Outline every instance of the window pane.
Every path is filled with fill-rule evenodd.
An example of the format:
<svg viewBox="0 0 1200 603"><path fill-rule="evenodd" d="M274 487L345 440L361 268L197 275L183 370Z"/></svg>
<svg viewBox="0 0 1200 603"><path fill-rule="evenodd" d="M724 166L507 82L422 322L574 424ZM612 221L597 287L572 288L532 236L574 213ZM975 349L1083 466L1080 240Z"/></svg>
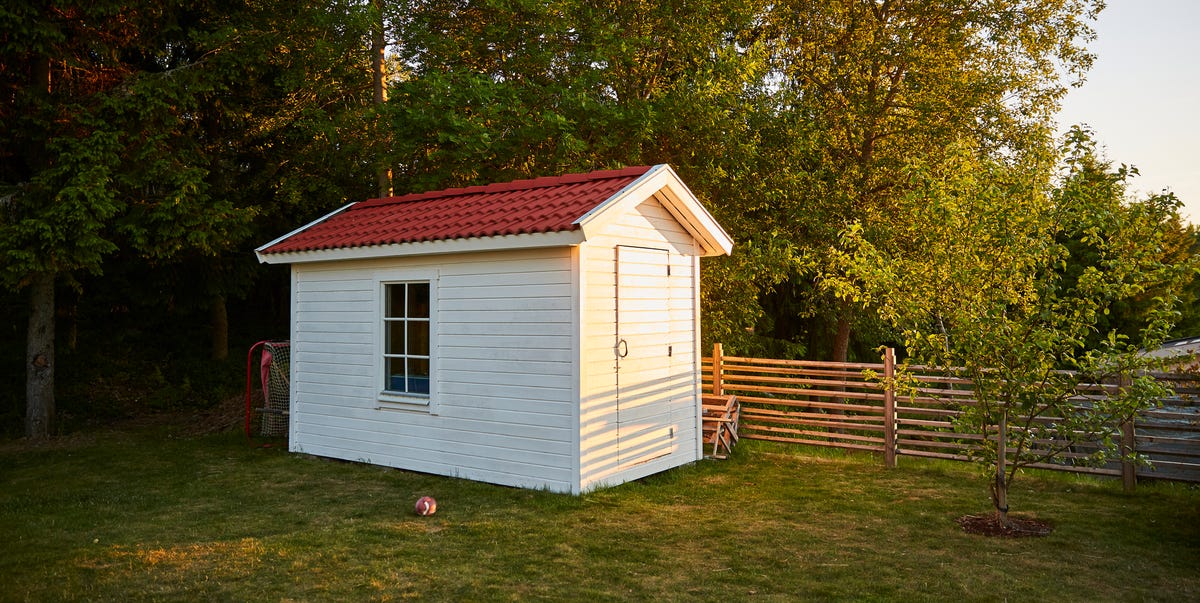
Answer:
<svg viewBox="0 0 1200 603"><path fill-rule="evenodd" d="M386 317L393 318L397 318L404 317L405 299L405 291L406 285L402 284L392 284L386 286L387 292Z"/></svg>
<svg viewBox="0 0 1200 603"><path fill-rule="evenodd" d="M404 358L387 358L385 361L385 378L384 389L390 391L406 391L405 377L404 368Z"/></svg>
<svg viewBox="0 0 1200 603"><path fill-rule="evenodd" d="M407 316L410 318L428 318L430 315L429 305L430 285L427 283L414 283L408 285L408 311Z"/></svg>
<svg viewBox="0 0 1200 603"><path fill-rule="evenodd" d="M428 395L430 390L431 316L431 284L427 282L384 283L383 334L382 349L384 370L383 385L385 391L398 394Z"/></svg>
<svg viewBox="0 0 1200 603"><path fill-rule="evenodd" d="M405 321L385 321L386 337L385 354L404 354L405 330Z"/></svg>
<svg viewBox="0 0 1200 603"><path fill-rule="evenodd" d="M429 359L421 359L411 358L407 360L408 372L408 391L412 393L429 394Z"/></svg>
<svg viewBox="0 0 1200 603"><path fill-rule="evenodd" d="M429 356L429 321L410 320L408 323L408 345L406 353L410 355L416 355Z"/></svg>

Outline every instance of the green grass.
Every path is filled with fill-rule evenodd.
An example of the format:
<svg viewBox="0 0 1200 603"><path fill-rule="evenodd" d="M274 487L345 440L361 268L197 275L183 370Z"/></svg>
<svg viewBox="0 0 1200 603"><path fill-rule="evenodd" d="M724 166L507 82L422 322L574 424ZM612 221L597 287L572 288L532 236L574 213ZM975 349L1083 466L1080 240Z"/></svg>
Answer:
<svg viewBox="0 0 1200 603"><path fill-rule="evenodd" d="M1045 538L999 539L963 534L954 518L989 508L984 484L971 466L901 458L901 468L886 471L875 457L775 447L743 441L731 461L706 461L627 485L578 497L515 489L290 454L279 448L251 448L236 434L188 438L165 427L93 434L35 449L15 442L0 448L0 600L166 600L277 601L364 600L765 600L1183 601L1200 599L1200 490L1179 484L1144 484L1133 494L1122 493L1119 483L1060 474L1032 474L1013 486L1013 509L1049 521L1056 529ZM415 516L411 505L424 493L439 499L439 513L426 519Z"/></svg>

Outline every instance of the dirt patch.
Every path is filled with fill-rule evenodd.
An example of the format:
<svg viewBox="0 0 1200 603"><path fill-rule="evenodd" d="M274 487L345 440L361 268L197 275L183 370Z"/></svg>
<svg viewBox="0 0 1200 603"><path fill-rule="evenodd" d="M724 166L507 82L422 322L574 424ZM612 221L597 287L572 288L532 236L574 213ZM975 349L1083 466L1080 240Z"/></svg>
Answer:
<svg viewBox="0 0 1200 603"><path fill-rule="evenodd" d="M1000 523L998 513L986 513L977 515L967 515L959 517L956 521L964 532L986 536L1015 538L1045 536L1050 534L1053 530L1053 526L1042 520L1030 517L1009 515L1009 526Z"/></svg>
<svg viewBox="0 0 1200 603"><path fill-rule="evenodd" d="M97 442L96 432L79 432L70 434L41 439L33 440L24 437L6 441L0 441L0 453L36 451L43 451L72 450L93 445Z"/></svg>
<svg viewBox="0 0 1200 603"><path fill-rule="evenodd" d="M245 418L245 401L243 396L239 394L225 399L218 404L210 408L185 414L185 419L182 430L183 435L196 436L229 431L243 426Z"/></svg>
<svg viewBox="0 0 1200 603"><path fill-rule="evenodd" d="M145 412L105 423L92 425L89 427L115 431L123 431L157 427L168 428L173 435L181 437L193 437L228 431L241 426L244 422L245 413L244 398L241 394L225 398L211 407L200 409L179 409Z"/></svg>
<svg viewBox="0 0 1200 603"><path fill-rule="evenodd" d="M60 450L80 448L96 444L98 433L113 433L130 432L148 428L165 428L172 437L196 437L242 429L245 417L244 396L231 396L208 408L148 412L104 421L90 421L71 431L44 439L32 440L24 437L6 441L0 440L0 452L40 450Z"/></svg>

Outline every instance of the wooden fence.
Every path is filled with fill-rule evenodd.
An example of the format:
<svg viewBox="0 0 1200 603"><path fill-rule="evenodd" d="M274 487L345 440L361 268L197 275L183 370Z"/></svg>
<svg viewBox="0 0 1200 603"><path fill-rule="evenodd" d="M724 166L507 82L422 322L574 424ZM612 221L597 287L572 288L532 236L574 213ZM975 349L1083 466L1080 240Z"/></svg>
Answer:
<svg viewBox="0 0 1200 603"><path fill-rule="evenodd" d="M972 450L979 447L984 436L956 431L953 422L964 406L974 403L974 390L969 379L927 371L915 375L918 386L916 395L899 395L881 383L889 382L895 371L894 350L887 349L881 363L844 363L769 359L723 356L721 345L716 344L711 358L703 358L705 394L736 395L741 404L739 434L741 438L879 452L888 466L895 466L897 456L913 456L967 461ZM1111 426L1113 437L1119 437L1122 447L1151 459L1151 466L1117 461L1098 467L1084 462L1099 446L1091 441L1076 441L1057 461L1033 465L1042 468L1122 477L1127 488L1132 488L1138 477L1200 482L1200 383L1191 374L1155 374L1172 386L1177 396L1163 401L1162 407L1142 411L1132 423ZM1085 385L1086 397L1102 396L1118 387L1115 383Z"/></svg>

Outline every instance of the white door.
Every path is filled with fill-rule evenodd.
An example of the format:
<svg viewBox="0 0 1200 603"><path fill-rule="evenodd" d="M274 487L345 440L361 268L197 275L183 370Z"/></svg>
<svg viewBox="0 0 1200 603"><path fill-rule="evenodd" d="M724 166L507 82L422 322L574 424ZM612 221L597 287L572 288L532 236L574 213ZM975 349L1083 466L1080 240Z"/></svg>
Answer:
<svg viewBox="0 0 1200 603"><path fill-rule="evenodd" d="M617 374L617 417L618 465L622 468L646 462L673 452L677 446L671 414L671 365L669 289L667 285L669 251L661 249L617 246L617 341L615 347Z"/></svg>

